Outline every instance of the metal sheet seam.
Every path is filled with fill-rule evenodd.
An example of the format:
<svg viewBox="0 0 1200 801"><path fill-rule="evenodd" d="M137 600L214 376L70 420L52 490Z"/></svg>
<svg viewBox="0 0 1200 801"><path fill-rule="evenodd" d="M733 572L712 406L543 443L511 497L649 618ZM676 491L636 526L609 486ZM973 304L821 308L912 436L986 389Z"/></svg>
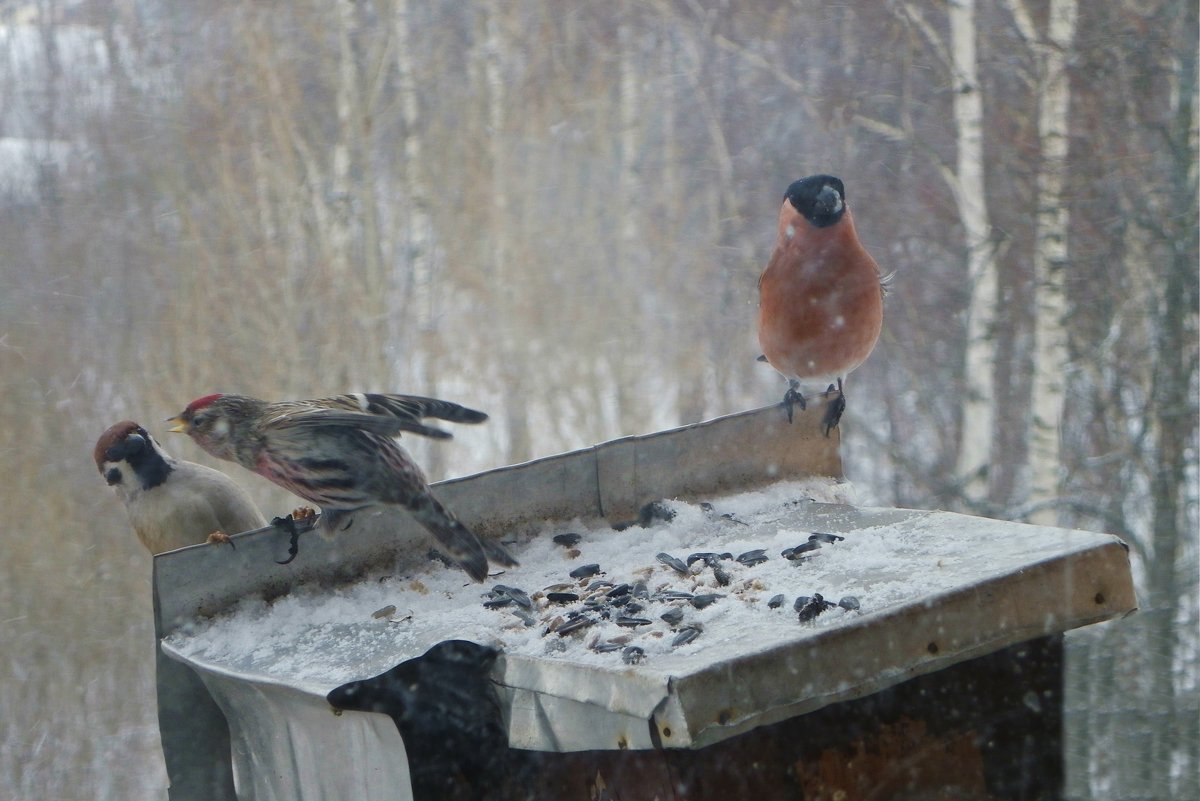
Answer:
<svg viewBox="0 0 1200 801"><path fill-rule="evenodd" d="M602 518L606 517L607 513L605 506L605 499L602 484L599 449L597 445L594 445L589 448L590 454L590 459L595 497L595 507L599 512L599 516Z"/></svg>

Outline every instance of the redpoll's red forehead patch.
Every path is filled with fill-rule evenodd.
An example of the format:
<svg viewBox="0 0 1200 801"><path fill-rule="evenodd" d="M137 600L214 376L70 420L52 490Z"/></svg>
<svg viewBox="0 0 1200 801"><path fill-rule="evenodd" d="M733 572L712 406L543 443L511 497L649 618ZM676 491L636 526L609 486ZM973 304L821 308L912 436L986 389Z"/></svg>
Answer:
<svg viewBox="0 0 1200 801"><path fill-rule="evenodd" d="M185 412L189 412L193 413L208 406L222 397L223 393L217 393L202 397L193 401L186 407Z"/></svg>

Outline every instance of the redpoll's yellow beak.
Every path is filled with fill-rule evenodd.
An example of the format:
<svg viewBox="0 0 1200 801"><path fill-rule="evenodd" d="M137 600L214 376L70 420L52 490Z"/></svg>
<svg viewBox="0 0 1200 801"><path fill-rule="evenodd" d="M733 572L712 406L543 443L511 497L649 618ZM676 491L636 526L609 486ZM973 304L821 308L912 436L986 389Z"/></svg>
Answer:
<svg viewBox="0 0 1200 801"><path fill-rule="evenodd" d="M189 423L178 416L170 418L165 421L174 425L168 429L168 433L181 433L185 434L189 433Z"/></svg>

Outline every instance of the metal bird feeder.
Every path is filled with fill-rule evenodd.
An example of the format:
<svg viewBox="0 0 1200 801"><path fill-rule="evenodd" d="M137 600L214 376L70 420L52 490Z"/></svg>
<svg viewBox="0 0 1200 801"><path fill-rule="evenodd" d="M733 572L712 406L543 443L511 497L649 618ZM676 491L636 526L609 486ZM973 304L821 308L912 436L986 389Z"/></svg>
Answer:
<svg viewBox="0 0 1200 801"><path fill-rule="evenodd" d="M476 532L508 541L523 565L481 586L453 570L412 562L418 526L403 519L361 528L332 542L307 535L293 564L276 566L289 537L271 529L240 536L235 550L197 546L155 557L154 583L161 728L173 799L410 799L423 782L444 779L438 797L595 799L856 798L898 781L895 797L947 785L972 798L1041 798L1061 790L1061 636L1072 628L1128 614L1135 604L1126 547L1110 535L1017 524L945 512L858 507L771 494L780 481L842 476L837 437L822 436L820 403L788 422L778 405L435 484L437 496ZM588 553L618 539L634 574L568 575L589 563ZM656 558L656 542L690 542L692 565ZM471 752L431 779L427 761L456 748ZM290 604L286 638L274 642L266 624ZM382 593L375 615L354 603ZM722 498L738 497L737 514L722 514ZM422 713L439 734L419 733ZM444 731L462 717L458 741Z"/></svg>

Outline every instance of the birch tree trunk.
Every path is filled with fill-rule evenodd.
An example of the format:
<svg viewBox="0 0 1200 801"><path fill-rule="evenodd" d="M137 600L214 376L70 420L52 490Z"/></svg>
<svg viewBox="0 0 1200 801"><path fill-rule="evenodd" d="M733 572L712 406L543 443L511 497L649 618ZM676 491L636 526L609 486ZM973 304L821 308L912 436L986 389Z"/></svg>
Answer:
<svg viewBox="0 0 1200 801"><path fill-rule="evenodd" d="M489 232L491 280L500 314L509 320L498 332L497 343L504 399L508 463L525 462L533 456L528 414L529 401L522 360L518 359L515 322L519 315L518 301L520 286L509 265L511 246L509 230L509 183L511 179L507 164L508 139L504 135L506 123L507 89L503 72L503 57L508 47L499 6L482 7L484 47L483 73L486 95L486 139L490 160L491 223Z"/></svg>
<svg viewBox="0 0 1200 801"><path fill-rule="evenodd" d="M965 234L970 297L966 313L967 340L963 382L963 406L962 427L957 462L957 474L963 482L963 491L968 500L984 497L987 489L986 476L992 453L995 414L993 385L994 381L995 345L992 331L998 293L995 251L991 241L991 225L986 196L983 145L983 103L979 84L976 45L977 32L974 0L957 0L948 4L950 28L950 56L954 82L953 110L957 140L957 162L953 176L948 176Z"/></svg>
<svg viewBox="0 0 1200 801"><path fill-rule="evenodd" d="M404 350L418 360L417 370L421 393L438 397L438 367L442 353L439 334L436 284L429 188L423 167L424 150L412 33L412 5L409 0L395 0L392 18L396 52L397 84L400 116L404 127L401 181L407 196L408 220L404 228L395 268L407 265L409 292L404 306L408 311L403 316L407 324L394 324L391 333L395 341L401 341L415 329L415 343ZM427 474L436 478L444 473L444 448L426 447L422 456ZM395 276L388 285L395 286L404 280L402 276Z"/></svg>
<svg viewBox="0 0 1200 801"><path fill-rule="evenodd" d="M1170 120L1164 132L1171 165L1170 198L1164 206L1174 212L1147 223L1161 223L1158 272L1165 262L1166 275L1156 282L1163 288L1151 314L1157 316L1152 408L1149 429L1154 440L1150 476L1153 510L1151 538L1153 557L1148 566L1149 603L1145 614L1149 635L1148 659L1153 737L1148 769L1150 795L1160 798L1172 797L1172 775L1179 766L1194 779L1197 743L1184 728L1195 713L1180 709L1177 702L1176 663L1181 644L1192 640L1177 624L1182 609L1195 604L1198 570L1195 557L1196 529L1188 525L1186 511L1189 481L1188 450L1194 447L1197 423L1193 391L1197 361L1196 302L1196 255L1200 245L1196 221L1200 203L1197 186L1197 52L1193 45L1172 64L1176 82ZM1200 17L1196 2L1181 3L1161 19L1164 24L1179 23L1194 36Z"/></svg>
<svg viewBox="0 0 1200 801"><path fill-rule="evenodd" d="M411 29L412 10L409 0L396 0L393 16L400 114L404 125L403 156L401 168L402 181L408 197L408 217L401 252L411 271L409 310L417 328L422 334L436 329L436 303L429 188L422 168L423 142L420 130L420 113Z"/></svg>
<svg viewBox="0 0 1200 801"><path fill-rule="evenodd" d="M658 51L662 89L658 99L662 168L660 195L663 209L663 234L674 239L679 237L686 204L680 167L677 73L680 69L670 27L665 27L660 39ZM680 342L675 343L674 359L677 370L676 421L680 425L704 420L706 406L705 379L709 357L705 350L688 339L697 322L684 316L678 316L675 323ZM689 274L695 267L690 259L673 259L670 266L672 291L688 299L689 306L699 307L703 300L698 298Z"/></svg>
<svg viewBox="0 0 1200 801"><path fill-rule="evenodd" d="M351 33L355 24L355 5L353 0L339 0L336 9L337 27L337 80L335 92L335 110L337 121L337 138L332 146L329 193L332 197L332 207L329 219L330 266L336 276L344 277L348 271L350 234L349 210L352 130L352 117L357 84L357 72L351 40Z"/></svg>
<svg viewBox="0 0 1200 801"><path fill-rule="evenodd" d="M1069 113L1071 94L1066 65L1073 47L1077 15L1077 0L1051 0L1044 45L1029 41L1039 50L1038 129L1042 158L1037 178L1037 218L1033 261L1037 302L1034 333L1034 377L1029 435L1031 521L1052 526L1060 517L1053 503L1059 495L1061 482L1060 434L1064 402L1064 383L1068 359L1066 321L1065 271L1067 266L1069 211L1063 197L1069 146ZM1019 8L1021 0L1011 0L1012 5ZM1035 32L1023 31L1027 37Z"/></svg>
<svg viewBox="0 0 1200 801"><path fill-rule="evenodd" d="M618 203L615 209L617 230L614 298L621 304L626 291L643 280L643 266L639 219L643 205L637 163L641 142L639 77L635 39L638 28L629 21L629 7L625 6L623 18L617 25L618 63L617 107L618 111L617 153L616 158ZM648 387L643 366L645 357L641 318L644 309L637 303L629 308L630 314L619 328L618 338L622 345L615 357L614 370L618 426L622 433L634 433L645 424L647 414L643 398Z"/></svg>

